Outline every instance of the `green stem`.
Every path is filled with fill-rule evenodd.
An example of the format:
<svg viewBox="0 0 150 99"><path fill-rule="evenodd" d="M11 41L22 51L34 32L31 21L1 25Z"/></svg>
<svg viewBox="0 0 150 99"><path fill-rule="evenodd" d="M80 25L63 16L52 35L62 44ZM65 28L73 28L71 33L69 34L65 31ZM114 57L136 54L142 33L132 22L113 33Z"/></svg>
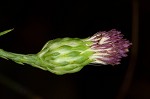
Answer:
<svg viewBox="0 0 150 99"><path fill-rule="evenodd" d="M28 54L26 55L22 54L18 54L10 52L5 51L2 49L0 49L0 57L6 59L10 59L14 61L19 64L22 64L22 66L24 62L25 63L33 66L41 69L45 70L45 67L41 67L40 63L41 65L40 59L35 55L37 54Z"/></svg>

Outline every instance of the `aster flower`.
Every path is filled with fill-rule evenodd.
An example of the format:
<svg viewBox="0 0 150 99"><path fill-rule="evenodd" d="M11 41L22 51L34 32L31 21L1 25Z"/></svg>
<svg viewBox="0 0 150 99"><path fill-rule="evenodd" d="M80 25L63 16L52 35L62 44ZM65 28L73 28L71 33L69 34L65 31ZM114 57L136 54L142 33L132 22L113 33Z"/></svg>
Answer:
<svg viewBox="0 0 150 99"><path fill-rule="evenodd" d="M91 63L96 63L106 65L110 64L111 65L116 65L120 63L122 57L126 57L127 55L128 49L131 44L128 40L124 39L123 40L123 35L118 31L114 29L107 32L105 31L99 32L92 36L85 39L75 38L67 38L69 37L63 38L58 38L47 42L39 53L35 54L26 54L28 55L13 53L5 51L2 49L0 49L0 56L1 58L10 59L16 62L16 63L23 64L25 63L38 68L45 70L47 70L58 75L60 75L68 73L74 73L79 71L85 66ZM7 33L11 31L12 30L7 30L5 31L0 33L0 36Z"/></svg>

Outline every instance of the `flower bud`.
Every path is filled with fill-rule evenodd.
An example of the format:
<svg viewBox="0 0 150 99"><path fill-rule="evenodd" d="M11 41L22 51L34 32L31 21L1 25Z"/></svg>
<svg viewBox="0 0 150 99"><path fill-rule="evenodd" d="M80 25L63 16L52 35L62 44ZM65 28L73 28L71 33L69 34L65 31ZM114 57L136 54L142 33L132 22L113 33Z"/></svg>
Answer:
<svg viewBox="0 0 150 99"><path fill-rule="evenodd" d="M118 31L114 29L107 32L105 31L99 32L94 35L91 37L85 39L75 38L60 38L48 41L39 53L35 54L26 54L28 55L14 53L8 52L1 49L0 50L0 56L1 58L10 59L20 64L26 63L38 68L45 70L47 70L53 73L60 75L68 73L72 73L80 71L83 67L91 63L96 63L106 65L115 65L120 64L121 58L127 56L128 49L131 44L128 40L124 39L123 40L123 35ZM0 33L0 36L7 33L11 31L13 29L11 29Z"/></svg>

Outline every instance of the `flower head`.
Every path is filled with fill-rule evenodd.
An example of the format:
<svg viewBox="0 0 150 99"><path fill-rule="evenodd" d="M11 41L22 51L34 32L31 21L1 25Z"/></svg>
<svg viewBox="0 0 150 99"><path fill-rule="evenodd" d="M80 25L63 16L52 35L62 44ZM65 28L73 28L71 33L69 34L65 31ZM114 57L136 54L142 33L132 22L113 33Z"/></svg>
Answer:
<svg viewBox="0 0 150 99"><path fill-rule="evenodd" d="M122 33L114 29L113 29L109 31L108 32L104 31L96 33L96 34L89 38L89 40L93 42L91 46L91 49L95 52L91 58L95 61L93 63L107 64L114 65L120 64L121 59L122 57L126 57L127 55L128 49L131 44L128 40L124 39L123 38L123 34L120 34Z"/></svg>
<svg viewBox="0 0 150 99"><path fill-rule="evenodd" d="M76 38L69 38L67 37L63 38L59 38L52 40L48 41L39 53L35 54L25 54L27 55L4 51L3 49L0 49L0 56L1 58L10 59L20 64L26 63L38 68L45 70L47 70L58 75L60 75L68 73L74 73L80 71L82 68L90 63L98 63L106 65L108 64L113 65L119 64L121 60L122 57L126 57L127 55L128 49L131 44L128 40L124 39L123 40L123 35L122 33L114 29L107 32L105 31L99 32L92 36L92 37L84 39ZM0 36L5 34L11 31L13 29L0 32Z"/></svg>

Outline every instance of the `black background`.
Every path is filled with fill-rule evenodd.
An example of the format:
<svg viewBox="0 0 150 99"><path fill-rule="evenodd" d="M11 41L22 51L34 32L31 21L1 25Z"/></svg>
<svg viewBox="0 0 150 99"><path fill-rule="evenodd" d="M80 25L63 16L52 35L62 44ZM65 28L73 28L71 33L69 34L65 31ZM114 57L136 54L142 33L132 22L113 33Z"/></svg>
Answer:
<svg viewBox="0 0 150 99"><path fill-rule="evenodd" d="M131 41L132 23L132 0L101 0L97 1L91 0L82 0L78 1L74 0L39 0L35 1L31 0L0 0L0 32L7 29L14 28L12 32L0 37L0 48L12 52L20 53L24 54L37 53L43 46L48 40L63 37L75 37L84 38L90 36L99 31L107 31L112 29L116 29L121 31L125 36L125 37ZM125 75L129 64L130 52L129 57L123 58L120 65L116 66L86 66L79 72L72 74L68 74L60 76L53 74L49 72L34 68L28 65L21 65L17 64L12 61L8 60L0 59L0 99L67 99L114 99L116 98L124 80ZM150 99L150 95L148 94L150 91L150 83L149 74L150 76L149 57L149 25L150 9L148 0L141 0L139 3L139 44L138 61L135 70L131 85L125 97L123 98L130 99Z"/></svg>

